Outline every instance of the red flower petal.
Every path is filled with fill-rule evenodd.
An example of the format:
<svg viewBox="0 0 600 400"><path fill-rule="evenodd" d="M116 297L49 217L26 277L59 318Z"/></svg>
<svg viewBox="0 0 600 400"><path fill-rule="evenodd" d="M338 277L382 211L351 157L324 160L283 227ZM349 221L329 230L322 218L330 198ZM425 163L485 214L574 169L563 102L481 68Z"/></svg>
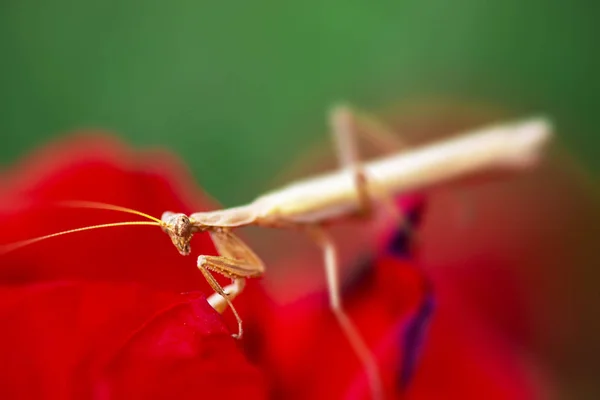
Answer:
<svg viewBox="0 0 600 400"><path fill-rule="evenodd" d="M5 372L0 379L0 393L5 397L13 395L50 398L166 398L188 398L250 395L264 397L265 387L259 372L249 364L220 315L210 307L203 296L181 294L199 289L212 293L196 266L194 257L181 257L160 228L140 226L89 231L50 239L2 255L0 272L3 330L0 334ZM59 208L54 202L62 200L86 200L106 202L141 210L156 216L167 210L190 212L202 209L207 203L200 194L176 184L186 172L164 154L139 155L119 143L101 138L82 138L42 152L20 168L3 177L0 242L7 243L68 229L109 222L141 219L135 216L102 210ZM216 254L208 235L198 235L191 243L196 254ZM197 194L195 203L185 194ZM250 285L247 290L251 294L256 286Z"/></svg>
<svg viewBox="0 0 600 400"><path fill-rule="evenodd" d="M363 368L329 308L325 292L282 307L278 311L278 317L269 328L271 363L282 393L291 398L338 398L348 396L352 398L363 398L369 395ZM408 263L389 260L377 264L374 276L368 277L345 297L345 309L378 359L387 397L400 395L399 376L401 369L401 341L403 330L417 308L419 300L423 294L423 280L419 272Z"/></svg>
<svg viewBox="0 0 600 400"><path fill-rule="evenodd" d="M351 290L346 290L343 301L348 315L354 322L376 357L380 366L386 397L404 396L411 399L446 398L468 399L489 398L534 398L540 395L540 386L533 376L533 371L506 341L478 319L444 281L434 280L432 301L430 282L414 262L404 258L410 256L405 246L411 245L405 234L386 235L386 251L366 266L365 273L355 280ZM281 394L294 398L369 398L369 392L364 369L339 327L329 308L326 291L279 306L268 330L270 364ZM415 208L419 204L413 202L408 205ZM414 382L409 381L414 373Z"/></svg>
<svg viewBox="0 0 600 400"><path fill-rule="evenodd" d="M540 398L542 386L535 375L535 366L515 350L511 343L471 313L467 304L463 303L460 297L445 285L436 281L436 306L418 367L408 392L408 399L430 399L434 398L455 399L525 399Z"/></svg>
<svg viewBox="0 0 600 400"><path fill-rule="evenodd" d="M165 154L139 154L129 150L120 143L100 138L83 138L55 148L50 148L35 156L32 161L8 176L0 213L3 228L0 233L0 243L8 243L69 229L98 224L141 219L140 217L111 211L58 207L55 202L63 200L87 200L111 203L136 209L158 217L166 210L189 212L206 208L208 201L197 191L175 184L188 174ZM112 228L62 236L31 245L2 257L1 280L21 282L25 280L84 279L143 282L168 290L190 291L208 287L195 265L196 259L181 257L158 227L141 226ZM194 254L216 254L208 235L196 235L192 243ZM195 202L189 200L194 192L197 196Z"/></svg>
<svg viewBox="0 0 600 400"><path fill-rule="evenodd" d="M47 284L31 284L0 288L0 318L3 328L0 332L2 355L0 392L4 398L102 398L109 394L111 398L164 398L160 395L168 393L178 398L263 392L259 373L247 363L216 312L208 305L202 296L178 296L172 293L154 291L142 285L64 281ZM214 376L223 376L223 364L234 375L238 374L244 377L225 384Z"/></svg>
<svg viewBox="0 0 600 400"><path fill-rule="evenodd" d="M262 376L258 370L251 367L234 343L229 332L223 325L221 319L201 296L198 301L187 301L172 305L148 322L131 337L110 363L107 374L101 385L107 398L144 398L166 398L189 399L201 397L206 398L265 398L266 392Z"/></svg>

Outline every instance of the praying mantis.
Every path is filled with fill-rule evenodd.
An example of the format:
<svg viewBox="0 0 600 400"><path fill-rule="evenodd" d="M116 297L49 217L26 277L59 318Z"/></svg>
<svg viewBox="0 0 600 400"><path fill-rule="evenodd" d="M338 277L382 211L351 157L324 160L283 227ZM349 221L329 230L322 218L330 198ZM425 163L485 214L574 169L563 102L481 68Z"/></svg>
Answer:
<svg viewBox="0 0 600 400"><path fill-rule="evenodd" d="M378 203L384 206L394 218L402 219L401 212L393 207L392 197L410 191L420 190L485 169L501 167L522 168L536 163L542 146L550 138L550 126L545 119L534 119L518 123L494 126L422 147L401 152L366 163L359 159L355 138L359 134L381 139L388 149L400 147L398 140L385 129L370 123L348 107L339 105L330 112L331 129L337 146L341 168L337 171L294 183L261 196L246 205L216 211L198 212L188 215L167 211L159 219L137 211L118 206L89 202L72 202L70 205L117 210L144 216L152 221L98 225L66 231L18 243L18 247L51 237L84 230L114 226L146 224L160 226L181 255L191 255L190 241L194 234L205 232L209 234L219 255L198 255L196 265L214 292L207 300L217 312L222 313L229 307L236 318L238 331L232 336L238 339L243 337L242 319L233 305L233 300L243 291L246 279L260 277L265 273L265 266L258 255L232 231L237 228L249 226L302 230L306 232L322 250L330 307L341 328L364 367L373 398L382 398L382 388L377 363L361 336L358 329L344 311L340 290L336 247L327 230L327 225L341 219L370 213ZM223 287L212 274L217 273L231 279L231 283Z"/></svg>

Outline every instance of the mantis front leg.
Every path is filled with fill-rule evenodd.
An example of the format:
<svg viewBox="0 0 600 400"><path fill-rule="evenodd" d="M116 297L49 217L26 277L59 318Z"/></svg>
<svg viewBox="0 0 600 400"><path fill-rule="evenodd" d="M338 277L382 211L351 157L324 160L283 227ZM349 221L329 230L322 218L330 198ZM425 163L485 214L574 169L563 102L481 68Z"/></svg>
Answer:
<svg viewBox="0 0 600 400"><path fill-rule="evenodd" d="M197 266L215 293L208 298L208 303L221 314L229 306L234 314L238 324L238 333L233 335L236 339L241 339L243 335L242 321L231 301L240 294L244 288L246 278L260 277L264 272L264 265L257 255L235 235L225 228L215 228L209 232L220 256L199 256ZM232 279L232 283L224 288L217 281L211 273L211 270Z"/></svg>

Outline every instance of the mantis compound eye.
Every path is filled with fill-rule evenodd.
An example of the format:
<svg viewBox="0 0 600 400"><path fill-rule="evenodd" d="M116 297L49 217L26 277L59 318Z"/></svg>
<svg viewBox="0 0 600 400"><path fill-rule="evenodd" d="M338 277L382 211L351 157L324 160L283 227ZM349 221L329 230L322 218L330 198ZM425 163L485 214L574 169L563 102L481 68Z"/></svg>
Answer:
<svg viewBox="0 0 600 400"><path fill-rule="evenodd" d="M163 231L167 233L180 254L185 255L189 255L191 250L190 245L190 241L194 233L192 224L189 218L185 214L179 213L166 212L162 215L161 220L163 223Z"/></svg>

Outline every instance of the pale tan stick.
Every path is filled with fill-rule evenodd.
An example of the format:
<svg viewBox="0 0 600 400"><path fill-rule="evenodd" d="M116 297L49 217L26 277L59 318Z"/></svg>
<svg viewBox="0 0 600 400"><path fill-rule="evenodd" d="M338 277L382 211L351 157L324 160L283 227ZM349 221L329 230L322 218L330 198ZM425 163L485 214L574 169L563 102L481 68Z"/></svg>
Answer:
<svg viewBox="0 0 600 400"><path fill-rule="evenodd" d="M367 184L384 188L387 192L393 194L427 189L458 178L462 178L471 174L489 170L507 168L520 170L534 164L540 155L542 147L549 139L551 135L549 123L542 119L536 119L520 123L494 126L451 139L447 139L400 154L365 163L363 167L367 175L376 177L376 183ZM360 200L356 192L354 176L350 171L338 171L289 185L260 197L246 207L239 207L247 213L251 213L259 224L266 225L280 221L295 223L319 223L329 219L340 218L360 211ZM218 212L213 212L213 218L217 219ZM377 194L376 190L368 190L372 194Z"/></svg>
<svg viewBox="0 0 600 400"><path fill-rule="evenodd" d="M246 283L246 279L242 278L238 279L234 279L232 283L224 287L223 290L229 300L233 302L234 299L242 292L244 288ZM207 300L210 305L218 312L222 314L226 309L228 305L227 300L223 296L218 293L213 293Z"/></svg>

